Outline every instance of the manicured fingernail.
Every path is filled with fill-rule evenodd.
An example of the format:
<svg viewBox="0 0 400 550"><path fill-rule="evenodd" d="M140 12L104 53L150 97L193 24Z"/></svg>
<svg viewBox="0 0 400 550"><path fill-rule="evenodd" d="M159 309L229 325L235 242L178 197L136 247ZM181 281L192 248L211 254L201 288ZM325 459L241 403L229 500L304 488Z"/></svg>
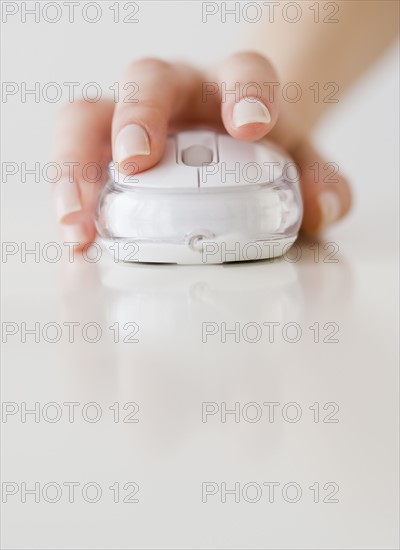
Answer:
<svg viewBox="0 0 400 550"><path fill-rule="evenodd" d="M86 224L77 224L75 225L61 225L61 231L62 237L65 242L75 242L79 243L79 246L83 246L84 244L88 243L90 239L90 235L85 225Z"/></svg>
<svg viewBox="0 0 400 550"><path fill-rule="evenodd" d="M65 223L70 214L81 211L82 207L80 199L78 185L73 180L72 182L67 178L63 178L54 184L54 201L57 218L60 223Z"/></svg>
<svg viewBox="0 0 400 550"><path fill-rule="evenodd" d="M118 134L115 141L114 156L114 160L120 163L129 158L135 156L143 155L147 156L150 155L150 145L147 133L141 126L135 124L131 124L124 127Z"/></svg>
<svg viewBox="0 0 400 550"><path fill-rule="evenodd" d="M334 191L327 190L320 193L318 199L321 211L321 217L320 230L330 225L339 219L341 215L342 209L341 202L338 194Z"/></svg>
<svg viewBox="0 0 400 550"><path fill-rule="evenodd" d="M236 128L253 123L262 123L267 124L271 122L271 116L268 109L261 101L250 98L244 98L235 104L233 111L233 123Z"/></svg>

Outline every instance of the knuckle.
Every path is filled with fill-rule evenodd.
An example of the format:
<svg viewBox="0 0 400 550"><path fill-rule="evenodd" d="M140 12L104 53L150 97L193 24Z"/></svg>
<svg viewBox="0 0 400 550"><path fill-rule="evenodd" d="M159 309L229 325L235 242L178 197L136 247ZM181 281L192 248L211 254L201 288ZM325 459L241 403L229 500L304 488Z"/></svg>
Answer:
<svg viewBox="0 0 400 550"><path fill-rule="evenodd" d="M61 118L73 116L76 114L85 114L92 110L96 108L97 103L89 102L83 98L79 98L70 103L65 103L61 106L57 115Z"/></svg>
<svg viewBox="0 0 400 550"><path fill-rule="evenodd" d="M235 53L229 56L226 62L230 64L231 63L262 63L266 65L270 65L268 58L258 52L249 50L239 52Z"/></svg>
<svg viewBox="0 0 400 550"><path fill-rule="evenodd" d="M118 116L115 120L115 124L114 128L120 128L120 126L130 123L126 121L138 122L147 127L163 128L168 126L168 115L164 108L156 101L151 99L142 99L139 107L131 107L123 105L118 105L117 110Z"/></svg>
<svg viewBox="0 0 400 550"><path fill-rule="evenodd" d="M167 62L161 59L154 57L145 57L132 61L128 66L128 72L133 71L132 72L140 70L147 70L157 72L167 72L171 70L171 65Z"/></svg>

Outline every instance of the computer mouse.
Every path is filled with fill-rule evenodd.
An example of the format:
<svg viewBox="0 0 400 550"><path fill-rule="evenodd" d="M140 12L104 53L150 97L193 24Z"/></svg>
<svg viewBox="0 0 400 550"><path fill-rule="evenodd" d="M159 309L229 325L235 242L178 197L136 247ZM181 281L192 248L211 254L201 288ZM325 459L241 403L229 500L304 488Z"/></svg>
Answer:
<svg viewBox="0 0 400 550"><path fill-rule="evenodd" d="M297 238L303 212L297 167L289 157L274 145L267 142L244 142L212 131L195 129L168 136L163 157L157 165L146 171L129 176L122 174L112 162L109 167L109 179L100 196L96 224L101 239L116 261L186 264L220 264L228 262L259 260L277 257L285 254Z"/></svg>

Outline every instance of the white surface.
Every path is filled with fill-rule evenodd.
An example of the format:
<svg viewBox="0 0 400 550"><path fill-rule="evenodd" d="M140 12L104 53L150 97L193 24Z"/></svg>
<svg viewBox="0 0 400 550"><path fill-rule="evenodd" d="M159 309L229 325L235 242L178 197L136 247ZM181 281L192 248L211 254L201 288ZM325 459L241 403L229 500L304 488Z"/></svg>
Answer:
<svg viewBox="0 0 400 550"><path fill-rule="evenodd" d="M98 344L84 342L79 331L76 342L70 344L65 330L59 343L34 342L31 335L24 344L17 334L3 347L2 375L3 401L20 403L79 402L76 422L69 423L64 414L58 423L23 421L18 413L2 424L2 482L97 482L104 491L99 503L85 503L79 493L75 503L69 503L65 494L59 503L22 503L18 494L3 506L2 547L11 549L246 548L362 549L397 548L398 377L396 351L397 321L398 131L398 56L394 50L336 107L317 135L319 147L347 173L354 184L356 201L352 216L326 234L326 241L337 243L336 263L316 262L309 243L303 243L301 260L226 266L117 266L104 254L98 263L80 262L69 264L65 249L61 261L53 263L16 254L3 263L2 321L32 324L55 322L99 323L104 333ZM131 56L163 53L166 58L181 53L182 43L193 45L186 57L205 64L231 50L238 26L200 23L191 2L160 5L143 8L143 23L133 32L122 25L110 32L110 22L53 25L15 24L4 27L3 79L9 81L114 81ZM2 239L31 247L58 240L47 183L22 183L18 175L2 187ZM51 130L57 105L16 100L3 104L3 161L46 162L50 160ZM279 492L275 503L268 503L265 492L260 502L221 503L219 495L201 503L202 482L230 483L297 482L303 489L303 497L296 505L285 502ZM271 424L264 413L260 422L220 422L217 415L202 423L202 402L257 403L270 402L298 402L304 412L301 421L291 424L281 417ZM286 343L279 329L274 343L269 343L265 333L258 343L234 342L231 335L225 344L215 335L202 344L202 323L259 323L298 323L304 331L299 343ZM113 503L109 486L115 481L139 483L138 504ZM114 403L138 402L140 423L114 423L108 407ZM338 504L314 504L309 487L314 482L339 484ZM339 404L338 423L314 423L309 408L314 402ZM110 326L114 323L137 322L139 343L114 343ZM310 325L337 322L339 343L314 343ZM104 413L99 423L82 420L82 405L96 401ZM321 259L334 250L320 244ZM172 29L169 21L185 21Z"/></svg>

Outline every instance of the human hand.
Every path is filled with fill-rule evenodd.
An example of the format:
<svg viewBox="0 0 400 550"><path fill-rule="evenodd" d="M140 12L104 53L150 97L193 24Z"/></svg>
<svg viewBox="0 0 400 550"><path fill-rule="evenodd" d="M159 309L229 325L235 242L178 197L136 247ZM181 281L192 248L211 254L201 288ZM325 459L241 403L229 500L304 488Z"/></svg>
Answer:
<svg viewBox="0 0 400 550"><path fill-rule="evenodd" d="M157 59L141 59L130 64L123 75L120 88L124 90L124 84L134 82L137 86L136 102L104 100L95 103L83 100L66 105L60 113L57 126L55 160L65 169L74 162L74 180L67 179L68 173L64 171L63 178L54 185L55 209L65 239L80 242L78 249L95 239L96 233L94 220L99 195L106 178L108 164L111 159L119 163L119 170L125 174L149 169L161 159L168 133L185 128L203 126L226 132L236 139L250 141L260 140L266 136L286 148L300 169L304 212L302 230L309 234L316 234L345 215L351 206L351 193L346 179L339 174L332 175L332 165L325 162L306 138L291 140L290 122L286 120L277 102L270 102L266 94L257 94L257 101L245 101L255 89L263 91L265 82L277 82L278 78L270 62L259 54L246 52L231 56L211 74L205 74L187 65L167 63ZM204 97L204 83L214 83L218 92ZM236 86L239 91L238 98L231 92Z"/></svg>

